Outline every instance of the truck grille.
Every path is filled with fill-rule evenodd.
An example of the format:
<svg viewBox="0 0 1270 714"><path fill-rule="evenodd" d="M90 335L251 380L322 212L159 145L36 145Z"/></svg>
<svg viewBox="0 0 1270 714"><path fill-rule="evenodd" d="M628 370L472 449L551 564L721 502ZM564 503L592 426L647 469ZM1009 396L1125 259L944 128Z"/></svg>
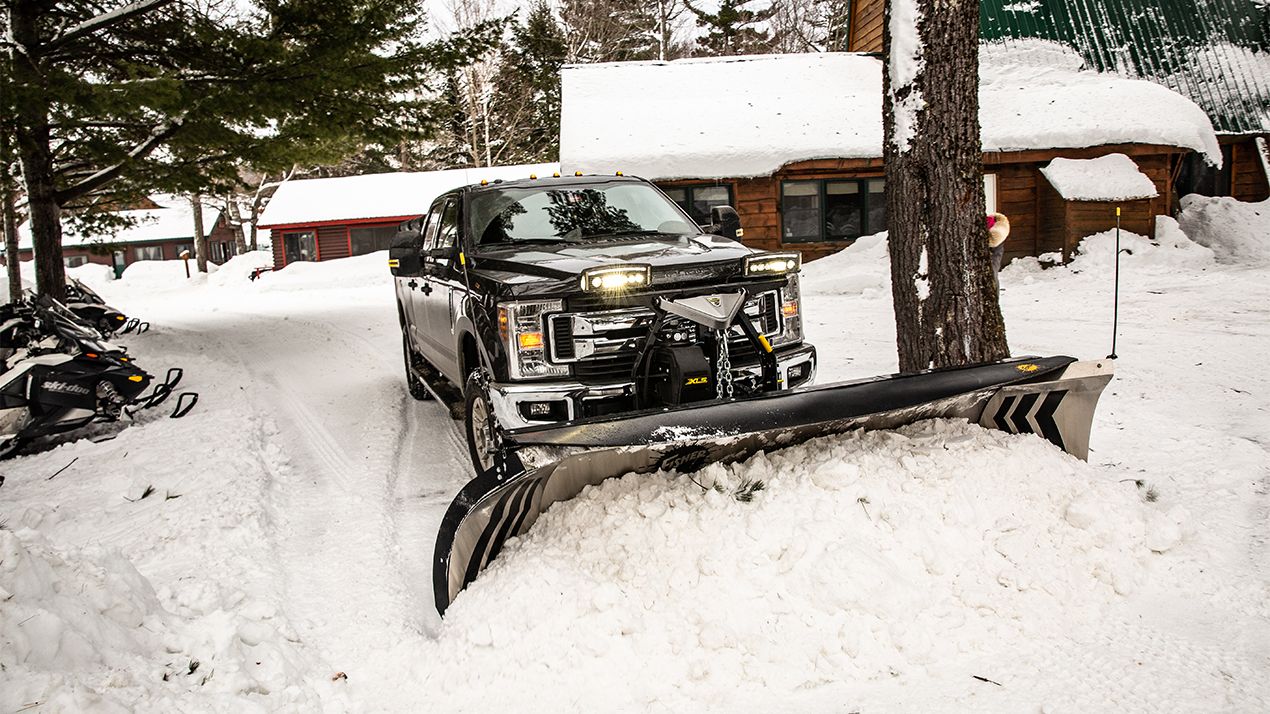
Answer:
<svg viewBox="0 0 1270 714"><path fill-rule="evenodd" d="M640 307L636 301L610 297L600 300L590 296L570 299L568 306L570 312L550 316L549 329L551 358L555 363L572 363L577 380L589 384L601 384L625 381L630 378L654 314L651 309ZM747 302L745 309L759 330L769 338L781 332L778 292L773 290L759 294ZM703 342L702 328L683 320L672 320L663 325L661 336L662 343L699 344ZM732 334L729 338L730 357L739 367L757 361L757 352L744 335Z"/></svg>

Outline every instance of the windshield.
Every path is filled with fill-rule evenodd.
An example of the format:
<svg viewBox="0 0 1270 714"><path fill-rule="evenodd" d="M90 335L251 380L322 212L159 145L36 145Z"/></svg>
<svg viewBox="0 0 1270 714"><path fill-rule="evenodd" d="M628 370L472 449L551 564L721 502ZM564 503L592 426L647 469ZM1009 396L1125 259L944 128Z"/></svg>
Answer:
<svg viewBox="0 0 1270 714"><path fill-rule="evenodd" d="M622 182L609 185L518 187L485 191L474 194L471 200L471 229L479 245L525 242L586 242L619 236L648 235L695 235L700 232L678 208L658 190L645 183Z"/></svg>

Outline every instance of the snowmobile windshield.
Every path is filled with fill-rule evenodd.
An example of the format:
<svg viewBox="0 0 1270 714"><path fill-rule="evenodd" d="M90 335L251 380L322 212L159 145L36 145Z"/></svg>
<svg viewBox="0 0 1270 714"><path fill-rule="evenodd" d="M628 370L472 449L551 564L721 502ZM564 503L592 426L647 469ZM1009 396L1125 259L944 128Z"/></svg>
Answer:
<svg viewBox="0 0 1270 714"><path fill-rule="evenodd" d="M641 236L661 236L674 237L696 235L701 232L676 205L651 185L631 181L581 186L549 185L495 189L476 193L471 200L471 232L480 246L538 242L587 243Z"/></svg>
<svg viewBox="0 0 1270 714"><path fill-rule="evenodd" d="M101 352L108 351L107 347L102 343L99 335L82 324L77 316L61 303L46 296L42 296L37 303L40 309L42 321L47 329L62 338L78 345L84 350Z"/></svg>

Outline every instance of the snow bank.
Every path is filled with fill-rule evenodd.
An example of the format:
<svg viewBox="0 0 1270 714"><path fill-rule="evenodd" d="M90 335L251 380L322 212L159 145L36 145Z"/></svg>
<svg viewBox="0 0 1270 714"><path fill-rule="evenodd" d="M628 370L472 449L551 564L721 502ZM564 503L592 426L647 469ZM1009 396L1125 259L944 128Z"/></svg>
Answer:
<svg viewBox="0 0 1270 714"><path fill-rule="evenodd" d="M118 282L131 291L144 292L155 292L179 289L207 282L207 275L198 272L196 264L192 260L189 267L190 277L186 277L186 268L183 260L144 260L134 262L127 266ZM219 266L208 262L208 275L213 274L218 270Z"/></svg>
<svg viewBox="0 0 1270 714"><path fill-rule="evenodd" d="M387 250L364 255L323 262L303 262L290 264L281 270L262 274L256 283L261 291L299 291L366 288L384 286L391 294L392 278L387 266Z"/></svg>
<svg viewBox="0 0 1270 714"><path fill-rule="evenodd" d="M1181 228L1196 242L1212 249L1219 261L1225 263L1264 263L1270 261L1270 199L1253 204L1226 197L1206 197L1192 194L1181 198L1182 211L1177 218Z"/></svg>
<svg viewBox="0 0 1270 714"><path fill-rule="evenodd" d="M1092 159L1079 159L1055 158L1046 166L1041 169L1042 174L1064 199L1078 201L1119 201L1152 198L1159 196L1154 184L1141 170L1133 160L1124 154L1115 153Z"/></svg>
<svg viewBox="0 0 1270 714"><path fill-rule="evenodd" d="M874 235L861 237L848 247L836 253L808 263L802 268L801 287L805 294L828 295L875 295L890 292L890 270L887 234L883 232Z"/></svg>
<svg viewBox="0 0 1270 714"><path fill-rule="evenodd" d="M449 608L436 648L413 665L442 710L480 701L482 708L525 707L524 691L534 690L534 711L605 709L622 702L656 702L671 711L706 702L723 711L765 691L793 692L832 682L880 680L935 674L974 653L999 650L1006 640L1060 638L1076 621L1093 622L1101 609L1138 587L1155 540L1162 549L1175 544L1188 525L1144 502L1131 485L1120 484L1037 438L1004 435L958 421L934 421L889 432L860 432L821 440L725 467L714 465L696 476L707 492L684 476L660 474L611 480L549 510L525 537L508 543L493 565ZM535 687L549 666L563 657L569 659L568 687ZM459 683L427 672L432 661L471 675ZM731 491L754 481L765 484L747 504L732 497Z"/></svg>
<svg viewBox="0 0 1270 714"><path fill-rule="evenodd" d="M1166 275L1184 271L1205 270L1214 263L1214 251L1192 240L1179 227L1177 221L1166 216L1158 216L1154 240L1126 230L1119 232L1121 273ZM1000 273L1002 285L1029 284L1037 280L1068 280L1074 274L1110 281L1115 267L1116 247L1116 231L1112 229L1081 239L1070 262L1066 266L1050 267L1061 259L1057 254L1049 254L1039 257L1016 258Z"/></svg>
<svg viewBox="0 0 1270 714"><path fill-rule="evenodd" d="M273 256L269 251L257 250L244 253L233 257L220 266L218 270L209 276L208 284L220 287L245 284L250 282L250 276L255 269L265 267L273 267Z"/></svg>

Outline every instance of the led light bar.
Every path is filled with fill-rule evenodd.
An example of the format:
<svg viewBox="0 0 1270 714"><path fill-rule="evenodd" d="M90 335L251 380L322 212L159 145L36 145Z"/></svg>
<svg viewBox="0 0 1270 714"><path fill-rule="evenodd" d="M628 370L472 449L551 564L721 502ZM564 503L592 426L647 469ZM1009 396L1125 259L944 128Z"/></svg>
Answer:
<svg viewBox="0 0 1270 714"><path fill-rule="evenodd" d="M619 291L644 287L650 284L651 274L651 266L644 264L635 264L631 265L606 266L586 269L581 275L581 287L583 291L591 292L600 291Z"/></svg>
<svg viewBox="0 0 1270 714"><path fill-rule="evenodd" d="M764 253L747 256L744 260L744 275L748 277L761 277L775 275L780 275L798 272L801 266L801 253L794 251L789 252L778 252Z"/></svg>

